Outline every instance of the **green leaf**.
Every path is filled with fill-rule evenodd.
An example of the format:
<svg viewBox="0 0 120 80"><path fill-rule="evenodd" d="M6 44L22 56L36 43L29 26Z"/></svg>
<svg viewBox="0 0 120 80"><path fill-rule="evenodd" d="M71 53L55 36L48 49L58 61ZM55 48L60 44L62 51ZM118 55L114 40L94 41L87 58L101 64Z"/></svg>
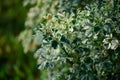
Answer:
<svg viewBox="0 0 120 80"><path fill-rule="evenodd" d="M69 44L70 42L69 41L66 37L62 35L61 40L61 41Z"/></svg>
<svg viewBox="0 0 120 80"><path fill-rule="evenodd" d="M94 27L94 32L96 32L96 33L101 29L99 28L101 27L98 26Z"/></svg>
<svg viewBox="0 0 120 80"><path fill-rule="evenodd" d="M53 40L51 45L53 45L51 46L55 49L57 49L58 43L56 40Z"/></svg>

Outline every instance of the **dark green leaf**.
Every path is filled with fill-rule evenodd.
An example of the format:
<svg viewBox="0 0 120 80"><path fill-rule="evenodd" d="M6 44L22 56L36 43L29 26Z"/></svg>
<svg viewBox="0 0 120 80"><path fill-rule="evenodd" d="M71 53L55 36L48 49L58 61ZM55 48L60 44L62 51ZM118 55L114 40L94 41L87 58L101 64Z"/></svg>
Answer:
<svg viewBox="0 0 120 80"><path fill-rule="evenodd" d="M57 48L58 44L59 43L55 40L53 40L52 42L52 46L55 50Z"/></svg>

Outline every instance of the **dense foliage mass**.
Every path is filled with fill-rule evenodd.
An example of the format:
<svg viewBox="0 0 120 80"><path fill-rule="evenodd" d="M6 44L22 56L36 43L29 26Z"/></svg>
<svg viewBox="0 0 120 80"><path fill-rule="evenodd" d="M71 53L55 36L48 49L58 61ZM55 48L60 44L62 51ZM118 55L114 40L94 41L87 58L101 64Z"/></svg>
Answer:
<svg viewBox="0 0 120 80"><path fill-rule="evenodd" d="M39 45L36 39L38 39L38 38L36 35L35 38L33 38L31 37L34 32L33 33L33 28L34 28L39 24L41 23L39 22L44 22L44 21L43 17L49 14L49 13L53 15L57 15L56 14L65 12L67 13L76 12L77 9L80 8L78 9L83 9L83 7L89 3L93 2L95 0L88 1L90 0L82 0L84 1L78 0L24 0L24 6L29 7L30 7L29 11L27 15L27 18L25 23L26 27L26 30L21 33L20 37L19 37L22 42L24 48L24 52L32 51L36 50L37 46L39 46Z"/></svg>
<svg viewBox="0 0 120 80"><path fill-rule="evenodd" d="M51 1L45 0L35 0L37 1L26 2L26 4L31 2L34 6L30 9L30 11L28 14L28 20L26 21L26 25L30 27L25 30L21 35L19 39L23 40L23 44L26 52L27 51L31 48L31 42L32 44L32 48L35 48L37 45L39 48L35 53L35 57L38 59L39 69L44 69L47 71L49 80L119 80L120 72L120 44L119 46L120 38L119 36L120 32L120 15L119 11L120 9L119 5L120 1L118 0L99 0L95 1L93 0L87 3L86 4L87 0L83 0L83 2L80 1L82 0L49 0ZM26 35L28 35L28 39L25 39ZM27 24L30 23L29 25Z"/></svg>

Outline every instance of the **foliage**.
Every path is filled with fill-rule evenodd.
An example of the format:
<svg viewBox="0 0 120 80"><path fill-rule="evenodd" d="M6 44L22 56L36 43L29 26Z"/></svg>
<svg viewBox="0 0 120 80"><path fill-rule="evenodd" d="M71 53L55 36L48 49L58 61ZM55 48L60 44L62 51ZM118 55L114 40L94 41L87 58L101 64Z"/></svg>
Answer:
<svg viewBox="0 0 120 80"><path fill-rule="evenodd" d="M0 79L3 80L19 80L23 79L28 80L39 80L40 78L39 73L40 75L40 71L38 71L36 65L37 67L36 61L33 57L33 54L29 53L28 55L24 54L23 53L23 49L21 44L17 43L15 36L12 34L14 33L12 33L7 30L7 31L8 32L4 31L5 32L3 35L3 29L2 31L0 30L1 31L0 34L2 34L0 38Z"/></svg>
<svg viewBox="0 0 120 80"><path fill-rule="evenodd" d="M48 75L48 79L53 80L115 80L119 80L120 72L120 46L119 44L120 40L119 36L120 32L120 23L119 14L120 16L119 9L120 11L119 5L120 1L116 0L105 0L99 1L100 0L85 5L82 9L77 6L75 9L77 11L71 11L73 6L64 10L61 10L62 8L59 9L52 13L48 11L48 12L45 11L48 14L42 13L45 15L42 17L37 17L37 19L41 19L39 21L32 25L35 25L27 31L31 31L30 35L29 36L29 42L34 41L38 43L35 43L40 47L35 53L35 57L38 59L39 69L43 70L43 69L47 70ZM42 9L43 13L45 6L41 6L38 10ZM67 3L71 2L67 0L63 0ZM70 0L73 1L80 1L78 0ZM68 4L63 4L65 5L62 7L64 7ZM56 3L50 3L54 5ZM22 37L23 39L23 41L25 37ZM44 2L47 3L47 0ZM57 2L60 3L60 1ZM29 43L27 45L29 46ZM60 9L61 11L59 12ZM30 40L31 37L31 41Z"/></svg>
<svg viewBox="0 0 120 80"><path fill-rule="evenodd" d="M37 67L36 61L33 57L33 55L34 54L30 53L26 55L25 53L24 55L23 49L21 44L17 42L17 38L16 37L20 31L24 29L24 24L26 12L27 10L22 5L22 0L0 0L0 80L39 80L40 78L40 71L37 70L36 65Z"/></svg>
<svg viewBox="0 0 120 80"><path fill-rule="evenodd" d="M43 16L47 15L49 13L53 15L57 14L58 12L61 13L64 11L68 13L75 12L76 12L76 10L77 8L82 9L83 9L84 6L93 1L94 0L89 1L91 0L82 0L84 1L78 0L24 0L24 6L29 7L30 7L29 12L28 11L26 22L25 21L26 30L23 31L20 35L19 40L22 41L23 46L24 48L24 52L33 51L35 51L39 46L40 45L36 43L38 43L36 40L36 38L33 38L31 37L34 32L33 33L33 28L39 24L39 23L43 21Z"/></svg>
<svg viewBox="0 0 120 80"><path fill-rule="evenodd" d="M10 0L12 1L5 0L1 0L0 3L0 29L5 29L6 28L10 30L17 30L12 32L14 32L14 34L18 34L20 31L24 29L24 23L26 15L27 9L22 6L22 0Z"/></svg>

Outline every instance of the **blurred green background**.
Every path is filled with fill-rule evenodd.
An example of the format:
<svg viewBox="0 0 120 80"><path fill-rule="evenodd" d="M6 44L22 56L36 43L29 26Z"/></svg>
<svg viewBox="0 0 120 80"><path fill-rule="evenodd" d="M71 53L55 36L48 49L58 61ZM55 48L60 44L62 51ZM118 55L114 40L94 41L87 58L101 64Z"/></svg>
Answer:
<svg viewBox="0 0 120 80"><path fill-rule="evenodd" d="M33 57L33 53L28 52L27 54L24 54L23 49L21 44L17 42L17 37L19 34L24 28L24 23L26 18L26 14L28 10L27 8L23 7L23 0L0 0L0 80L40 80L40 73L38 69L37 71L37 66L36 62L37 62Z"/></svg>

